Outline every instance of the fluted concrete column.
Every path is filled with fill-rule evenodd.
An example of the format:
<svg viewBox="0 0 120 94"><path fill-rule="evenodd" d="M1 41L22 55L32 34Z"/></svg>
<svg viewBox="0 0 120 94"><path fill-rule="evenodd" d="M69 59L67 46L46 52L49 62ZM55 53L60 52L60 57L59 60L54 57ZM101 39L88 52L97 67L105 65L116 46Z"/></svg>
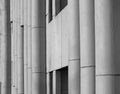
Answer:
<svg viewBox="0 0 120 94"><path fill-rule="evenodd" d="M119 94L120 92L120 88L119 90L120 84L120 58L119 60L120 52L120 41L119 43L120 37L120 17L120 1L118 0L96 0L95 3L95 32L96 54L96 94Z"/></svg>
<svg viewBox="0 0 120 94"><path fill-rule="evenodd" d="M95 38L94 21L94 0L79 0L80 22L80 56L81 66L80 64L81 68L81 77L80 75L81 79L81 93L79 94L95 94Z"/></svg>
<svg viewBox="0 0 120 94"><path fill-rule="evenodd" d="M2 86L1 88L2 94L11 94L11 39L10 24L10 0L2 0L1 5L2 5L2 9L1 14L2 23L1 26L2 24L1 39L1 50L2 48L1 53L1 55L2 69L3 67L2 72L3 72L2 79L3 77L2 82Z"/></svg>
<svg viewBox="0 0 120 94"><path fill-rule="evenodd" d="M56 89L57 91L56 86L56 71L53 71L53 80L52 78L53 82L52 80L53 84L52 82L53 86L53 88L51 89L53 89L52 92L53 90L53 94L57 94L57 93Z"/></svg>
<svg viewBox="0 0 120 94"><path fill-rule="evenodd" d="M45 71L46 63L45 65L46 61L46 29L44 28L46 28L45 24L46 22L45 18L46 20L45 12L46 14L46 1L44 0L32 0L32 94L46 94L46 69Z"/></svg>
<svg viewBox="0 0 120 94"><path fill-rule="evenodd" d="M47 86L46 89L47 87L47 92L45 93L50 94L50 73L47 73L47 80L46 78L47 82Z"/></svg>
<svg viewBox="0 0 120 94"><path fill-rule="evenodd" d="M13 67L12 65L13 70L13 74L12 77L13 75L12 88L12 94L16 94L15 81L15 56L16 58L15 53L15 40L16 42L15 37L15 0L13 0L12 4L13 8L12 12L13 12L12 18L13 20L13 27L12 36L13 42L12 40L13 48L12 46L13 52Z"/></svg>
<svg viewBox="0 0 120 94"><path fill-rule="evenodd" d="M27 22L28 18L27 20L28 16L28 6L27 8L28 4L28 0L24 0L24 93L27 94L28 94L28 68L27 70L28 66L28 33Z"/></svg>
<svg viewBox="0 0 120 94"><path fill-rule="evenodd" d="M11 93L14 94L14 70L15 72L14 67L14 63L15 65L14 60L14 36L13 27L14 25L12 20L11 23Z"/></svg>
<svg viewBox="0 0 120 94"><path fill-rule="evenodd" d="M15 24L13 20L13 29L12 33L13 31L12 36L13 42L12 40L13 44L12 42L13 46L12 48L13 50L13 67L12 65L13 72L11 73L13 73L12 77L13 75L12 84L12 94L16 94L15 91L15 29L14 28Z"/></svg>
<svg viewBox="0 0 120 94"><path fill-rule="evenodd" d="M23 55L24 51L23 53L24 49L23 51L24 47L23 43L25 43L23 41L24 37L23 39L24 35L23 37L24 29L23 24L20 28L20 31L18 31L18 50L19 48L18 53L18 94L24 94L24 56L23 58L24 54Z"/></svg>
<svg viewBox="0 0 120 94"><path fill-rule="evenodd" d="M69 84L68 82L69 87L68 85L69 94L80 94L80 47L79 32L79 0L69 0L68 2L69 6L68 7L72 10L68 11L71 13L69 14L71 18L72 24L70 28L69 35L69 53L70 51L69 56L69 64L68 68L69 66L68 71L69 75L68 80Z"/></svg>
<svg viewBox="0 0 120 94"><path fill-rule="evenodd" d="M27 21L28 33L28 94L32 94L32 31L31 33L32 29L31 27L32 23L31 19L32 17L32 0L28 0L28 17L27 15L28 19Z"/></svg>

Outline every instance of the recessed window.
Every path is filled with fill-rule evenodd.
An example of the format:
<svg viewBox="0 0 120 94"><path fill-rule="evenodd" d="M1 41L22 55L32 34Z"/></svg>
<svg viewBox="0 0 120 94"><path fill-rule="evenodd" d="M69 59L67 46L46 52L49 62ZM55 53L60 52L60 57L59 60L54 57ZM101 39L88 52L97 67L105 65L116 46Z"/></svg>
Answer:
<svg viewBox="0 0 120 94"><path fill-rule="evenodd" d="M63 68L56 71L56 94L68 94L68 67L64 68Z"/></svg>
<svg viewBox="0 0 120 94"><path fill-rule="evenodd" d="M56 16L64 7L65 9L66 4L67 6L68 1L66 0L55 0L56 2L55 1L56 12Z"/></svg>
<svg viewBox="0 0 120 94"><path fill-rule="evenodd" d="M49 0L49 23L52 19L52 0Z"/></svg>

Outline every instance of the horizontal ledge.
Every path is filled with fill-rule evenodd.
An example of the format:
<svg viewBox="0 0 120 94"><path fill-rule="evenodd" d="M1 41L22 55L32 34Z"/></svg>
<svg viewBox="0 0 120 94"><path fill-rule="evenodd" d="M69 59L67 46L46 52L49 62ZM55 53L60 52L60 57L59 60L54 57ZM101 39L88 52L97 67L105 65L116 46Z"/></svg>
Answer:
<svg viewBox="0 0 120 94"><path fill-rule="evenodd" d="M120 76L120 74L98 74L100 75L96 75L96 77L103 76Z"/></svg>
<svg viewBox="0 0 120 94"><path fill-rule="evenodd" d="M69 61L79 61L81 59L69 59Z"/></svg>
<svg viewBox="0 0 120 94"><path fill-rule="evenodd" d="M95 66L91 65L89 66L82 66L79 68L95 68Z"/></svg>

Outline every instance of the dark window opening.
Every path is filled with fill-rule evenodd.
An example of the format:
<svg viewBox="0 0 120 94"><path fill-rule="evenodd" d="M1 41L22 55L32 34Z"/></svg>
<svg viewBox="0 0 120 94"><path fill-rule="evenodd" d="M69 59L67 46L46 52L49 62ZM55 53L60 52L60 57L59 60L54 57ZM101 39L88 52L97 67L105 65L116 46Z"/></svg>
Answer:
<svg viewBox="0 0 120 94"><path fill-rule="evenodd" d="M55 1L56 12L56 16L64 7L65 9L66 4L67 6L68 1L66 0L55 0L56 2Z"/></svg>
<svg viewBox="0 0 120 94"><path fill-rule="evenodd" d="M49 23L52 19L52 0L49 0Z"/></svg>
<svg viewBox="0 0 120 94"><path fill-rule="evenodd" d="M68 94L68 67L67 67L60 69L56 71L56 94Z"/></svg>
<svg viewBox="0 0 120 94"><path fill-rule="evenodd" d="M50 72L50 94L53 94L53 72Z"/></svg>

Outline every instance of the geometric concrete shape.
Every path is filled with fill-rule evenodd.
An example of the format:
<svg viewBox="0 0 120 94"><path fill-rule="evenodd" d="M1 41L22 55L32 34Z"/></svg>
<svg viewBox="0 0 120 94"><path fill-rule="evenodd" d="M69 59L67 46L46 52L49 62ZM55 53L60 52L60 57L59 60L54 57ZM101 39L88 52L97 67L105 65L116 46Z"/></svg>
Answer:
<svg viewBox="0 0 120 94"><path fill-rule="evenodd" d="M45 39L46 38L45 33L45 29L43 28L32 28L32 63L33 61L32 66L32 71L35 72L45 72L45 67L46 63L45 65L46 60L45 49L46 49L45 44L46 44Z"/></svg>
<svg viewBox="0 0 120 94"><path fill-rule="evenodd" d="M69 18L70 16L68 10L68 4L59 14L61 13L62 14L61 17L62 15L61 20L61 45L62 49L61 47L62 54L61 52L62 56L62 67L68 66L69 54L69 31L70 31L69 27L70 27L68 23L69 23Z"/></svg>
<svg viewBox="0 0 120 94"><path fill-rule="evenodd" d="M84 66L95 66L95 35L94 24L95 26L94 21L94 0L80 0L79 2L80 6L79 4L79 9L80 13L79 11L80 19L80 48L81 50L80 49L81 57L81 67Z"/></svg>
<svg viewBox="0 0 120 94"><path fill-rule="evenodd" d="M46 86L46 74L44 73L32 73L32 94L41 94L39 93L44 94L46 94L46 88L45 90Z"/></svg>
<svg viewBox="0 0 120 94"><path fill-rule="evenodd" d="M120 76L117 76L108 75L104 76L97 76L96 79L96 94L120 94L120 88L119 90L120 84Z"/></svg>
<svg viewBox="0 0 120 94"><path fill-rule="evenodd" d="M96 31L95 29L96 34L95 32L96 40L95 38L96 44L96 74L120 74L120 65L119 61L120 61L119 57L120 51L119 46L120 48L119 44L118 40L119 40L118 36L120 35L119 30L120 32L120 28L118 28L119 26L120 20L118 16L120 16L120 15L119 11L120 7L119 8L120 1L116 0L117 1L112 0L114 1L105 0L107 1L101 0L100 1L96 1L95 4L95 27Z"/></svg>
<svg viewBox="0 0 120 94"><path fill-rule="evenodd" d="M68 88L69 92L68 90L68 94L80 94L80 68L79 63L80 65L80 60L72 60L74 61L69 61L68 72L68 86L69 84Z"/></svg>
<svg viewBox="0 0 120 94"><path fill-rule="evenodd" d="M81 79L81 83L80 88L81 86L80 91L81 89L81 94L95 94L95 67L87 67L85 68L81 68L81 77L80 75Z"/></svg>
<svg viewBox="0 0 120 94"><path fill-rule="evenodd" d="M46 20L45 22L46 16L45 17L46 12L46 0L32 0L32 27L44 27L45 29Z"/></svg>

